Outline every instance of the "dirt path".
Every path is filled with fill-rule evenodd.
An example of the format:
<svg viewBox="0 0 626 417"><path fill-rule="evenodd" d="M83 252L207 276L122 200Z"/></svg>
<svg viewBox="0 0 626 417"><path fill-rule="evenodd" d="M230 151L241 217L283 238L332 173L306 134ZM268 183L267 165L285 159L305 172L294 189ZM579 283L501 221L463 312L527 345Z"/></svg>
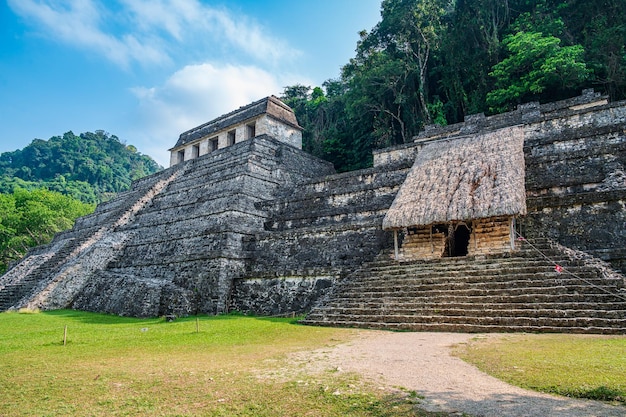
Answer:
<svg viewBox="0 0 626 417"><path fill-rule="evenodd" d="M428 411L463 412L473 416L496 417L546 416L555 417L622 417L626 416L626 407L610 405L594 401L576 400L529 391L509 385L482 372L450 354L452 345L466 342L477 335L444 333L403 333L372 331L359 331L357 337L350 343L315 351L307 360L310 367L318 369L336 368L341 372L355 372L376 383L388 387L401 387L408 390L414 390L424 398L419 407Z"/></svg>

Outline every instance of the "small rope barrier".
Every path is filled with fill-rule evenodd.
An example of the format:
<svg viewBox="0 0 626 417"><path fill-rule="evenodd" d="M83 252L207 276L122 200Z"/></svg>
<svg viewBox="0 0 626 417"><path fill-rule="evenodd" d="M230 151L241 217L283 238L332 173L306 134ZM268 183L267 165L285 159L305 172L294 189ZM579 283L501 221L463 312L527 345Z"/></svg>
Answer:
<svg viewBox="0 0 626 417"><path fill-rule="evenodd" d="M566 268L559 264L549 257L542 251L534 245L526 238L522 236L519 232L515 231L515 233L517 236L517 240L524 242L536 251L544 258L554 265L555 271L560 274L567 274L572 276L605 293L621 299L626 301L626 296L610 291L589 281L570 271Z"/></svg>

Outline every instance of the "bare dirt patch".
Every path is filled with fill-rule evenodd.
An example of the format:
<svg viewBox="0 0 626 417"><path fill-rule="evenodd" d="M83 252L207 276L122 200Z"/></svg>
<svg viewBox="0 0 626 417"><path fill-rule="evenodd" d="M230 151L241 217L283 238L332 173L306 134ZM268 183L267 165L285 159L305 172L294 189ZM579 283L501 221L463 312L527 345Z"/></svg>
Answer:
<svg viewBox="0 0 626 417"><path fill-rule="evenodd" d="M465 413L475 416L494 417L548 416L557 417L623 417L626 413L626 407L609 405L602 402L572 399L529 391L508 384L486 374L450 354L454 345L465 343L476 337L498 337L494 335L461 334L453 333L404 333L362 330L356 332L355 338L350 342L309 352L301 352L295 355L294 361L311 373L333 370L342 373L354 372L382 388L391 390L400 388L405 391L415 391L422 399L419 406L423 410L436 412Z"/></svg>

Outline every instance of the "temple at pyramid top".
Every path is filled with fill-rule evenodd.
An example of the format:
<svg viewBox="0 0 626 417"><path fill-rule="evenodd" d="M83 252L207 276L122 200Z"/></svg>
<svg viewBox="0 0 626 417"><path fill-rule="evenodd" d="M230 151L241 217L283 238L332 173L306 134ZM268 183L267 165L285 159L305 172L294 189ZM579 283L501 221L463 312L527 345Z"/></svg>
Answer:
<svg viewBox="0 0 626 417"><path fill-rule="evenodd" d="M302 148L302 128L298 123L292 109L274 96L268 96L187 131L181 134L175 146L170 149L170 166L183 162L261 135L267 135L300 149Z"/></svg>

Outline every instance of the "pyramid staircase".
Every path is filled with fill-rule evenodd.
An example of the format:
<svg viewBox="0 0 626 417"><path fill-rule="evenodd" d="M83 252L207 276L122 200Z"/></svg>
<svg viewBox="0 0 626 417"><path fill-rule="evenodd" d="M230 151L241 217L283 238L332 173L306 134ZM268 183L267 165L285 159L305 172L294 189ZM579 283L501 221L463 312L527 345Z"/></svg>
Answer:
<svg viewBox="0 0 626 417"><path fill-rule="evenodd" d="M125 224L157 194L180 174L180 169L174 169L164 173L158 173L135 182L132 188L119 194L113 199L99 205L92 214L79 218L72 229L57 234L51 243L33 249L19 262L0 277L0 311L27 306L36 295L47 289L49 291L54 285L64 278L64 271L70 263L91 250L93 246L116 229Z"/></svg>
<svg viewBox="0 0 626 417"><path fill-rule="evenodd" d="M626 334L626 289L624 277L610 269L602 262L545 240L531 243L525 242L520 250L510 254L475 257L444 258L428 261L398 262L386 251L339 283L328 297L312 310L302 322L311 325L419 331L484 332L552 332ZM555 265L563 266L563 270L557 273Z"/></svg>

